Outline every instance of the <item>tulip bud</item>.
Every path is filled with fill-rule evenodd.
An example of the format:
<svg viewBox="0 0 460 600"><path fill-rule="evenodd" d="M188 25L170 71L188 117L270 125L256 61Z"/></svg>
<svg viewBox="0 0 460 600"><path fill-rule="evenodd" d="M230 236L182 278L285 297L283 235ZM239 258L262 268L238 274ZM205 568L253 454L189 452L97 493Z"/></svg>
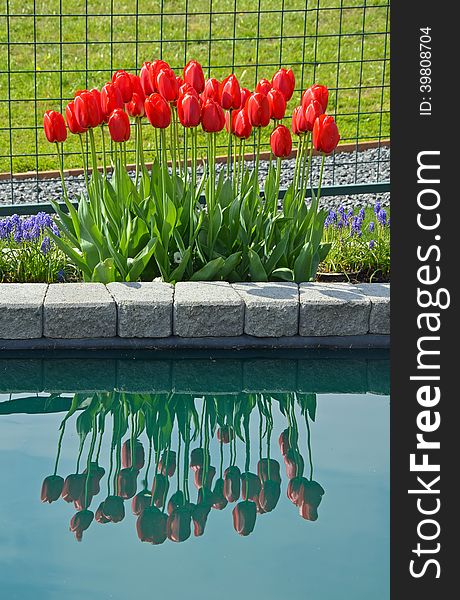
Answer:
<svg viewBox="0 0 460 600"><path fill-rule="evenodd" d="M130 135L130 123L129 118L126 112L121 109L115 109L111 114L108 121L108 128L110 133L111 139L115 142L125 142L129 139Z"/></svg>
<svg viewBox="0 0 460 600"><path fill-rule="evenodd" d="M204 103L207 99L211 99L217 101L219 100L220 85L218 80L214 78L209 78L211 79L206 80L204 89L202 93L202 100Z"/></svg>
<svg viewBox="0 0 460 600"><path fill-rule="evenodd" d="M105 474L105 469L96 462L90 462L89 475L87 469L84 470L84 474L88 476L88 481L89 489L92 495L95 496L100 493L100 482Z"/></svg>
<svg viewBox="0 0 460 600"><path fill-rule="evenodd" d="M67 126L71 132L71 133L76 134L81 134L86 133L87 129L81 127L78 122L76 117L75 110L75 105L74 100L68 103L65 110Z"/></svg>
<svg viewBox="0 0 460 600"><path fill-rule="evenodd" d="M316 119L313 130L313 143L315 150L328 154L332 152L336 148L340 138L339 132L337 126L333 117L324 114Z"/></svg>
<svg viewBox="0 0 460 600"><path fill-rule="evenodd" d="M167 534L167 516L157 508L149 506L145 508L138 518L136 524L137 533L139 538L142 542L148 542L157 545L161 544L166 540Z"/></svg>
<svg viewBox="0 0 460 600"><path fill-rule="evenodd" d="M179 490L176 491L176 492L172 494L169 500L167 508L168 514L170 515L177 509L185 505L185 498L183 492Z"/></svg>
<svg viewBox="0 0 460 600"><path fill-rule="evenodd" d="M267 96L269 92L272 88L272 85L270 81L264 78L259 81L256 86L255 91L256 93L260 93L266 96Z"/></svg>
<svg viewBox="0 0 460 600"><path fill-rule="evenodd" d="M322 108L322 114L326 111L328 103L328 88L325 86L317 84L314 84L304 92L302 96L302 105L304 109L314 100L318 101Z"/></svg>
<svg viewBox="0 0 460 600"><path fill-rule="evenodd" d="M317 100L313 100L304 109L305 113L305 117L307 125L307 131L313 131L315 121L323 113L321 105Z"/></svg>
<svg viewBox="0 0 460 600"><path fill-rule="evenodd" d="M287 476L290 480L296 477L300 477L303 475L304 467L304 461L302 456L295 448L290 448L284 458Z"/></svg>
<svg viewBox="0 0 460 600"><path fill-rule="evenodd" d="M259 496L261 489L261 482L259 478L256 474L250 472L246 472L241 474L242 492L242 496L243 500L254 500Z"/></svg>
<svg viewBox="0 0 460 600"><path fill-rule="evenodd" d="M125 104L131 101L132 96L133 92L131 80L130 75L126 71L122 70L118 70L113 74L112 79L112 83L120 90L123 100Z"/></svg>
<svg viewBox="0 0 460 600"><path fill-rule="evenodd" d="M267 95L269 102L271 119L280 120L284 118L286 109L286 100L283 94L279 90L275 89L271 89Z"/></svg>
<svg viewBox="0 0 460 600"><path fill-rule="evenodd" d="M125 500L132 498L136 494L137 488L137 478L139 474L139 470L132 468L126 468L120 470L117 480L118 482L118 495ZM110 120L109 125L110 127Z"/></svg>
<svg viewBox="0 0 460 600"><path fill-rule="evenodd" d="M229 425L223 425L223 426L217 429L217 439L223 443L226 444L231 443L229 442L233 440L234 436L233 428Z"/></svg>
<svg viewBox="0 0 460 600"><path fill-rule="evenodd" d="M184 127L196 127L199 125L201 118L201 106L199 97L187 92L185 95L179 97L177 104L178 116L181 123Z"/></svg>
<svg viewBox="0 0 460 600"><path fill-rule="evenodd" d="M241 486L241 472L237 466L229 466L224 472L224 495L228 502L234 502L238 500L240 496Z"/></svg>
<svg viewBox="0 0 460 600"><path fill-rule="evenodd" d="M243 109L236 111L232 114L232 126L233 132L235 136L241 139L248 139L252 132L252 126L250 122L248 117L247 108L243 108Z"/></svg>
<svg viewBox="0 0 460 600"><path fill-rule="evenodd" d="M257 511L256 503L248 500L237 503L232 512L234 529L240 536L248 536L254 529L256 521Z"/></svg>
<svg viewBox="0 0 460 600"><path fill-rule="evenodd" d="M102 101L101 92L96 88L92 88L89 93L93 96L95 102L94 106L97 112L97 116L94 117L95 126L102 124L106 119L106 115L104 115L102 108Z"/></svg>
<svg viewBox="0 0 460 600"><path fill-rule="evenodd" d="M222 81L220 93L220 101L221 105L224 110L239 109L241 105L241 93L239 83L235 75L231 74L226 78Z"/></svg>
<svg viewBox="0 0 460 600"><path fill-rule="evenodd" d="M150 74L151 68L151 62L144 62L141 68L139 77L143 92L146 97L148 96L156 91L154 86L152 86L151 78Z"/></svg>
<svg viewBox="0 0 460 600"><path fill-rule="evenodd" d="M101 502L95 514L95 519L98 523L102 524L106 524L110 522L110 519L105 516L103 512L103 508L104 502Z"/></svg>
<svg viewBox="0 0 460 600"><path fill-rule="evenodd" d="M269 512L273 510L276 506L278 502L280 495L281 488L279 482L270 480L265 480L262 485L262 488L258 498L261 509L265 512Z"/></svg>
<svg viewBox="0 0 460 600"><path fill-rule="evenodd" d="M251 91L246 88L241 88L241 101L240 108L244 108L247 102L247 101L251 95Z"/></svg>
<svg viewBox="0 0 460 600"><path fill-rule="evenodd" d="M75 115L79 125L83 129L93 128L98 126L102 120L101 106L95 94L85 90L77 94L74 99Z"/></svg>
<svg viewBox="0 0 460 600"><path fill-rule="evenodd" d="M63 116L58 112L49 110L44 113L44 129L47 140L51 143L58 142L65 142L67 135L66 125Z"/></svg>
<svg viewBox="0 0 460 600"><path fill-rule="evenodd" d="M143 117L145 114L144 103L144 99L143 95L139 95L137 92L133 92L131 101L126 105L126 109L128 113L131 117Z"/></svg>
<svg viewBox="0 0 460 600"><path fill-rule="evenodd" d="M169 488L169 484L167 476L161 473L156 473L153 480L152 489L152 494L153 502L156 507L160 508L164 506L167 493Z"/></svg>
<svg viewBox="0 0 460 600"><path fill-rule="evenodd" d="M294 428L287 428L280 434L279 439L279 444L281 453L284 457L290 448L296 446L298 439L298 435Z"/></svg>
<svg viewBox="0 0 460 600"><path fill-rule="evenodd" d="M120 89L112 83L108 83L102 87L101 92L101 101L102 111L107 118L115 109L123 109L124 105L123 98Z"/></svg>
<svg viewBox="0 0 460 600"><path fill-rule="evenodd" d="M306 480L302 488L302 492L298 500L299 512L300 516L306 520L316 521L318 517L318 512L317 510L322 500L322 496L324 495L324 490L320 484L315 481Z"/></svg>
<svg viewBox="0 0 460 600"><path fill-rule="evenodd" d="M176 468L176 452L172 450L164 451L159 462L158 467L162 474L171 477L174 475Z"/></svg>
<svg viewBox="0 0 460 600"><path fill-rule="evenodd" d="M204 131L208 133L219 132L225 127L225 116L222 107L215 101L209 98L204 103L202 107L201 122Z"/></svg>
<svg viewBox="0 0 460 600"><path fill-rule="evenodd" d="M171 541L178 542L182 542L188 539L191 533L191 510L187 507L183 506L174 510L167 518L167 536Z"/></svg>
<svg viewBox="0 0 460 600"><path fill-rule="evenodd" d="M214 466L210 465L206 470L206 474L204 468L199 468L195 470L195 474L194 481L196 488L199 489L202 487L210 488L212 484L213 479L216 473L216 470Z"/></svg>
<svg viewBox="0 0 460 600"><path fill-rule="evenodd" d="M57 475L50 475L45 478L42 484L41 493L41 502L46 502L51 503L57 500L61 495L63 489L64 483L64 479Z"/></svg>
<svg viewBox="0 0 460 600"><path fill-rule="evenodd" d="M70 529L75 535L77 541L81 541L83 536L83 532L88 529L93 520L94 516L94 512L87 510L83 510L76 513L72 518L70 522Z"/></svg>
<svg viewBox="0 0 460 600"><path fill-rule="evenodd" d="M287 102L291 99L295 88L295 78L292 69L288 69L280 68L274 75L272 79L272 84L273 88L278 89L284 95Z"/></svg>
<svg viewBox="0 0 460 600"><path fill-rule="evenodd" d="M149 69L151 85L152 89L152 93L158 92L157 79L158 74L161 69L171 69L168 63L160 59L157 59L150 63L150 69Z"/></svg>
<svg viewBox="0 0 460 600"><path fill-rule="evenodd" d="M157 128L167 128L171 122L171 110L169 105L164 98L157 93L154 93L146 98L144 106L146 115L150 123Z"/></svg>
<svg viewBox="0 0 460 600"><path fill-rule="evenodd" d="M211 509L210 505L203 503L197 505L193 507L192 512L192 518L194 525L194 535L197 537L203 535L205 528L208 516Z"/></svg>
<svg viewBox="0 0 460 600"><path fill-rule="evenodd" d="M115 523L119 522L123 520L125 516L125 511L123 499L118 496L113 495L107 496L102 505L102 512L106 519L107 519L111 522Z"/></svg>
<svg viewBox="0 0 460 600"><path fill-rule="evenodd" d="M131 451L131 438L123 442L121 455L122 465L123 468L128 468L134 466L137 470L141 470L143 468L145 461L145 454L143 446L139 439L134 439L133 451Z"/></svg>
<svg viewBox="0 0 460 600"><path fill-rule="evenodd" d="M151 505L152 501L152 496L148 490L142 490L133 497L131 507L132 505L132 510L133 514L137 516L141 514L145 508Z"/></svg>
<svg viewBox="0 0 460 600"><path fill-rule="evenodd" d="M257 92L250 96L247 102L249 120L252 126L257 127L264 127L268 125L270 121L270 108L267 96L261 93Z"/></svg>
<svg viewBox="0 0 460 600"><path fill-rule="evenodd" d="M84 494L86 481L86 476L83 474L70 474L65 479L62 491L62 497L65 501L69 503L74 502L80 498Z"/></svg>
<svg viewBox="0 0 460 600"><path fill-rule="evenodd" d="M280 470L280 466L279 462L274 459L262 458L258 463L258 474L261 481L263 482L269 479L276 482L281 483Z"/></svg>
<svg viewBox="0 0 460 600"><path fill-rule="evenodd" d="M212 508L219 510L223 510L227 506L228 502L224 494L224 490L225 484L224 479L220 478L216 480L216 482L213 491L213 501Z"/></svg>
<svg viewBox="0 0 460 600"><path fill-rule="evenodd" d="M189 84L195 89L198 94L204 90L205 84L205 80L203 70L201 66L197 61L191 60L186 65L183 72L183 76L184 82Z"/></svg>
<svg viewBox="0 0 460 600"><path fill-rule="evenodd" d="M302 106L298 106L293 110L292 119L292 131L295 135L299 135L306 132L308 128L305 112Z"/></svg>
<svg viewBox="0 0 460 600"><path fill-rule="evenodd" d="M289 156L292 150L292 141L291 134L288 128L283 125L278 125L273 131L270 137L270 143L271 149L274 155L279 158L285 158Z"/></svg>
<svg viewBox="0 0 460 600"><path fill-rule="evenodd" d="M172 69L168 68L162 68L158 73L156 79L156 83L159 94L168 102L173 102L178 99L179 87L175 75Z"/></svg>

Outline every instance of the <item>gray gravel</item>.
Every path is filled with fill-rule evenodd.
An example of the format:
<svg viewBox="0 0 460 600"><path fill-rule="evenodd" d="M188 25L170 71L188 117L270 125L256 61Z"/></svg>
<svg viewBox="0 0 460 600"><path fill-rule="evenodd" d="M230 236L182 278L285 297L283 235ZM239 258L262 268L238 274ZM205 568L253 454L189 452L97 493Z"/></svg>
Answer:
<svg viewBox="0 0 460 600"><path fill-rule="evenodd" d="M333 156L327 157L324 170L323 181L323 186L389 181L390 175L390 147L382 147L358 152L337 153ZM32 179L13 180L0 181L0 204L20 204L32 202L47 202L51 199L61 200L61 184L59 179L52 179L36 181ZM320 204L326 208L336 208L341 204L348 208L373 205L377 199L384 205L390 205L390 193L375 194L323 197ZM85 188L83 177L71 176L66 179L70 198L77 198ZM281 187L287 187L292 180L295 160L284 160L281 175ZM313 163L312 172L313 184L317 183L321 158L315 157ZM268 169L268 161L260 161L260 178L263 183ZM217 170L225 168L224 164L219 164Z"/></svg>

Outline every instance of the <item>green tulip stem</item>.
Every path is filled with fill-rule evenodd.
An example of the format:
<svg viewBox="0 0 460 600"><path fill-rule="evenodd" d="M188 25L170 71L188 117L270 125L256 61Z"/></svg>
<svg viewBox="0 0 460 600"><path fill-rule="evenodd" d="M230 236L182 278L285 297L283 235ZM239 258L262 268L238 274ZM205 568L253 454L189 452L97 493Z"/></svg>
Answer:
<svg viewBox="0 0 460 600"><path fill-rule="evenodd" d="M193 197L194 202L195 204L196 186L196 182L197 160L197 127L191 129L192 137L192 162L191 169Z"/></svg>
<svg viewBox="0 0 460 600"><path fill-rule="evenodd" d="M103 157L103 168L104 178L107 178L106 161L106 145L105 136L104 123L102 123L101 126L102 147Z"/></svg>
<svg viewBox="0 0 460 600"><path fill-rule="evenodd" d="M258 127L257 130L256 157L255 164L254 191L258 190L258 181L259 165L260 157L261 135L261 127Z"/></svg>
<svg viewBox="0 0 460 600"><path fill-rule="evenodd" d="M107 494L109 497L110 493L110 484L112 476L113 468L113 452L115 447L116 431L116 417L114 413L113 415L113 424L112 437L110 449L110 456L109 471L107 479Z"/></svg>
<svg viewBox="0 0 460 600"><path fill-rule="evenodd" d="M92 163L93 177L96 172L98 168L97 163L97 156L96 147L95 143L94 132L92 128L91 127L88 131L90 140L91 153L92 157Z"/></svg>
<svg viewBox="0 0 460 600"><path fill-rule="evenodd" d="M57 473L60 456L63 438L65 430L65 421L61 424L61 429L58 442L56 460L55 459L54 473L52 474L56 475Z"/></svg>
<svg viewBox="0 0 460 600"><path fill-rule="evenodd" d="M250 413L244 416L244 422L245 440L246 452L245 467L245 471L248 472L250 468L250 457L251 453L250 440L250 433L249 429L250 417Z"/></svg>
<svg viewBox="0 0 460 600"><path fill-rule="evenodd" d="M319 202L321 194L321 187L323 175L323 171L325 162L325 155L323 152L322 158L319 176L318 186L317 191L316 202L312 204L315 208L310 229L310 241L312 241L313 236L315 229L316 217L317 217Z"/></svg>
<svg viewBox="0 0 460 600"><path fill-rule="evenodd" d="M62 143L61 145L61 149L58 142L56 142L56 146L58 158L59 168L62 188L63 190L64 199L68 202L68 197L67 190L64 177L64 165L63 152Z"/></svg>
<svg viewBox="0 0 460 600"><path fill-rule="evenodd" d="M143 141L143 132L142 121L141 117L138 117L139 131L139 159L142 170L145 168L144 154Z"/></svg>
<svg viewBox="0 0 460 600"><path fill-rule="evenodd" d="M149 442L148 459L145 471L144 482L144 488L148 490L148 479L149 471L151 466L152 454L152 437L149 436Z"/></svg>
<svg viewBox="0 0 460 600"><path fill-rule="evenodd" d="M311 438L311 434L308 415L308 411L306 409L305 414L305 418L307 430L307 445L308 453L310 468L310 481L313 480L313 466L312 457Z"/></svg>
<svg viewBox="0 0 460 600"><path fill-rule="evenodd" d="M86 159L85 155L83 138L82 134L78 134L78 135L80 142L80 146L83 165L86 189L88 190L89 186L88 175L88 171Z"/></svg>
<svg viewBox="0 0 460 600"><path fill-rule="evenodd" d="M131 467L133 467L135 462L134 457L134 440L135 438L134 433L135 435L134 426L134 417L132 411L130 415L131 427L130 443L131 459Z"/></svg>
<svg viewBox="0 0 460 600"><path fill-rule="evenodd" d="M234 193L236 196L237 188L237 171L238 161L237 144L237 140L236 136L233 136L233 142L234 146L233 151L233 170L232 177Z"/></svg>
<svg viewBox="0 0 460 600"><path fill-rule="evenodd" d="M302 192L302 201L304 201L306 196L306 192L308 188L308 183L310 176L312 162L313 154L313 141L311 141L310 148L310 153L309 151L307 166L303 184Z"/></svg>
<svg viewBox="0 0 460 600"><path fill-rule="evenodd" d="M323 171L325 162L325 158L326 156L323 152L322 157L318 184L317 195L318 203L321 195L321 190L323 175Z"/></svg>
<svg viewBox="0 0 460 600"><path fill-rule="evenodd" d="M188 421L186 424L185 446L184 449L184 462L183 469L184 467L183 477L183 481L184 495L188 503L190 500L188 481L189 460L190 438L190 426Z"/></svg>
<svg viewBox="0 0 460 600"><path fill-rule="evenodd" d="M178 440L177 461L177 490L180 490L180 461L181 453L182 439L179 431L178 436Z"/></svg>
<svg viewBox="0 0 460 600"><path fill-rule="evenodd" d="M306 172L307 164L308 148L310 133L308 131L304 139L303 157L302 172L300 184L301 184L302 199L303 201L305 197L306 181Z"/></svg>
<svg viewBox="0 0 460 600"><path fill-rule="evenodd" d="M185 188L187 188L188 182L188 128L184 128L184 149L183 147L184 155L184 169L183 174L185 186Z"/></svg>
<svg viewBox="0 0 460 600"><path fill-rule="evenodd" d="M206 414L205 421L204 453L203 470L203 477L202 482L206 482L207 480L207 476L209 464L208 463L209 444L209 440L208 419L208 414Z"/></svg>
<svg viewBox="0 0 460 600"><path fill-rule="evenodd" d="M277 214L278 208L278 203L280 184L281 167L282 163L280 157L277 157L276 163L276 167L275 190L274 198L273 215L274 218Z"/></svg>
<svg viewBox="0 0 460 600"><path fill-rule="evenodd" d="M220 443L220 474L219 476L222 480L223 472L223 466L224 456L223 441L221 438Z"/></svg>
<svg viewBox="0 0 460 600"><path fill-rule="evenodd" d="M294 172L293 183L294 194L296 194L298 186L299 164L301 155L302 143L302 137L303 136L299 135L298 149L297 150L295 164Z"/></svg>
<svg viewBox="0 0 460 600"><path fill-rule="evenodd" d="M137 117L136 116L135 123L135 185L137 189L139 177L139 121Z"/></svg>
<svg viewBox="0 0 460 600"><path fill-rule="evenodd" d="M96 442L97 436L97 418L95 414L93 417L92 429L93 428L91 441L90 448L88 453L87 460L85 487L85 499L84 508L86 509L88 506L88 497L89 485L91 469L91 462Z"/></svg>
<svg viewBox="0 0 460 600"><path fill-rule="evenodd" d="M232 151L232 110L231 108L228 112L229 116L229 130L228 134L227 157L227 163L226 167L227 177L229 180L231 173Z"/></svg>
<svg viewBox="0 0 460 600"><path fill-rule="evenodd" d="M167 167L168 169L166 154L166 133L164 127L160 131L161 152L162 158L162 166L161 170L162 188L163 212L163 219L167 218L166 217L167 211L166 206L167 202L166 189L166 179L165 181Z"/></svg>
<svg viewBox="0 0 460 600"><path fill-rule="evenodd" d="M104 413L103 418L103 423L102 427L99 428L99 439L98 446L96 454L96 462L99 463L99 458L102 445L103 435L104 431L105 415Z"/></svg>
<svg viewBox="0 0 460 600"><path fill-rule="evenodd" d="M259 417L259 459L262 460L262 450L263 430L263 418L262 413L260 409L260 405L258 403Z"/></svg>

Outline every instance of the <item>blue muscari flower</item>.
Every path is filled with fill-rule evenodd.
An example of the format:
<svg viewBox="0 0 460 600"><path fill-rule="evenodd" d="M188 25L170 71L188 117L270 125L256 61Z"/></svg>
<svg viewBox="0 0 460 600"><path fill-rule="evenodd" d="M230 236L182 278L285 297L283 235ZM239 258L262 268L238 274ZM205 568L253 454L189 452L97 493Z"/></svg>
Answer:
<svg viewBox="0 0 460 600"><path fill-rule="evenodd" d="M380 211L381 209L381 205L380 201L377 201L374 207L374 213L377 215Z"/></svg>
<svg viewBox="0 0 460 600"><path fill-rule="evenodd" d="M57 274L57 278L59 283L63 283L65 280L65 273L63 269L60 269Z"/></svg>
<svg viewBox="0 0 460 600"><path fill-rule="evenodd" d="M330 210L325 220L325 226L326 228L335 224L336 224L337 220L337 214L334 210Z"/></svg>
<svg viewBox="0 0 460 600"><path fill-rule="evenodd" d="M387 222L387 218L386 211L383 209L381 209L377 214L377 219L379 223L383 226L385 226Z"/></svg>
<svg viewBox="0 0 460 600"><path fill-rule="evenodd" d="M371 240L370 240L369 244L369 248L372 249L373 249L374 245L375 245L375 241L373 239Z"/></svg>
<svg viewBox="0 0 460 600"><path fill-rule="evenodd" d="M369 224L369 232L374 232L375 226L374 220L373 222L372 220Z"/></svg>
<svg viewBox="0 0 460 600"><path fill-rule="evenodd" d="M41 252L45 255L48 253L51 247L51 242L49 237L47 236L46 235L43 239L41 246Z"/></svg>

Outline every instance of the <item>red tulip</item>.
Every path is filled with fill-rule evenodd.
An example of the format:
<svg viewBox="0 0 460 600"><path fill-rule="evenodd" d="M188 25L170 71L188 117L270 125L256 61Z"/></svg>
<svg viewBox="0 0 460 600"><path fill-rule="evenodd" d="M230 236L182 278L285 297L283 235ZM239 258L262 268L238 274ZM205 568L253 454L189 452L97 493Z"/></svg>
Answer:
<svg viewBox="0 0 460 600"><path fill-rule="evenodd" d="M225 484L224 479L220 478L216 480L216 482L213 491L213 501L212 508L219 510L223 510L227 506L228 502L224 494L224 488Z"/></svg>
<svg viewBox="0 0 460 600"><path fill-rule="evenodd" d="M251 91L246 88L241 88L241 101L240 108L244 108L247 102L247 101L251 95Z"/></svg>
<svg viewBox="0 0 460 600"><path fill-rule="evenodd" d="M260 480L263 482L269 479L276 482L281 483L280 470L280 466L279 462L274 459L263 458L259 460L257 469Z"/></svg>
<svg viewBox="0 0 460 600"><path fill-rule="evenodd" d="M139 76L134 74L129 74L133 94L135 93L139 95L144 101L145 98L145 92L144 92L141 80Z"/></svg>
<svg viewBox="0 0 460 600"><path fill-rule="evenodd" d="M92 522L94 518L94 512L87 510L81 510L75 514L72 518L70 522L70 530L74 533L77 540L81 541L83 536L83 532L88 529Z"/></svg>
<svg viewBox="0 0 460 600"><path fill-rule="evenodd" d="M286 109L286 101L285 97L279 90L275 89L271 89L268 93L267 97L268 97L269 102L271 119L280 120L284 118Z"/></svg>
<svg viewBox="0 0 460 600"><path fill-rule="evenodd" d="M185 95L180 95L177 103L178 115L181 124L185 127L196 127L199 125L201 118L201 105L198 96L187 92Z"/></svg>
<svg viewBox="0 0 460 600"><path fill-rule="evenodd" d="M164 451L161 457L159 462L158 467L162 474L171 478L174 474L176 469L176 452L172 450Z"/></svg>
<svg viewBox="0 0 460 600"><path fill-rule="evenodd" d="M203 535L205 528L208 516L211 509L210 505L205 503L201 503L194 506L191 513L194 526L194 535L197 537Z"/></svg>
<svg viewBox="0 0 460 600"><path fill-rule="evenodd" d="M167 536L171 541L178 542L182 542L188 539L191 533L191 512L189 507L184 506L174 510L167 518Z"/></svg>
<svg viewBox="0 0 460 600"><path fill-rule="evenodd" d="M125 516L125 511L123 499L118 496L113 495L107 496L102 505L102 512L105 518L111 522L115 523L119 522L123 520Z"/></svg>
<svg viewBox="0 0 460 600"><path fill-rule="evenodd" d="M276 506L278 502L280 495L280 483L276 481L268 480L263 482L261 491L258 498L261 509L265 512L269 512L273 510Z"/></svg>
<svg viewBox="0 0 460 600"><path fill-rule="evenodd" d="M156 473L153 480L152 489L152 494L153 502L156 507L160 508L164 506L166 497L169 487L169 483L168 479L166 475L161 473Z"/></svg>
<svg viewBox="0 0 460 600"><path fill-rule="evenodd" d="M190 84L185 82L179 88L179 100L181 96L185 96L187 93L194 96L200 100L200 96L196 91Z"/></svg>
<svg viewBox="0 0 460 600"><path fill-rule="evenodd" d="M223 443L226 444L231 443L229 442L233 440L234 436L233 428L231 426L227 425L223 425L223 426L218 428L217 431L217 439Z"/></svg>
<svg viewBox="0 0 460 600"><path fill-rule="evenodd" d="M125 104L131 101L133 91L132 84L130 76L126 71L122 70L118 70L113 74L112 79L112 83L119 88L124 102Z"/></svg>
<svg viewBox="0 0 460 600"><path fill-rule="evenodd" d="M251 125L255 127L264 127L268 125L270 121L270 108L267 96L261 93L257 92L249 97L247 106L248 108L248 115Z"/></svg>
<svg viewBox="0 0 460 600"><path fill-rule="evenodd" d="M272 84L273 88L277 89L282 92L285 97L286 101L290 100L293 94L295 87L295 77L292 69L288 69L280 68L274 75L272 79Z"/></svg>
<svg viewBox="0 0 460 600"><path fill-rule="evenodd" d="M110 522L110 519L105 516L103 512L103 508L104 502L101 502L95 514L95 519L98 523L102 524L106 524Z"/></svg>
<svg viewBox="0 0 460 600"><path fill-rule="evenodd" d="M280 434L279 439L279 444L281 453L284 457L290 448L296 445L297 443L298 436L296 432L293 428L287 428Z"/></svg>
<svg viewBox="0 0 460 600"><path fill-rule="evenodd" d="M213 479L216 473L216 470L214 466L210 465L206 470L206 475L204 468L196 468L195 473L194 482L197 489L200 489L201 487L210 488L212 484Z"/></svg>
<svg viewBox="0 0 460 600"><path fill-rule="evenodd" d="M149 69L152 92L158 92L157 79L158 74L161 69L171 69L168 63L160 59L157 59L150 63L150 69Z"/></svg>
<svg viewBox="0 0 460 600"><path fill-rule="evenodd" d="M105 121L106 121L106 115L104 115L102 108L102 103L101 92L96 88L92 88L89 93L94 97L97 114L97 119L95 116L94 121L99 125Z"/></svg>
<svg viewBox="0 0 460 600"><path fill-rule="evenodd" d="M321 104L323 114L326 111L328 103L328 97L329 95L327 87L322 85L314 84L304 92L302 96L302 105L304 109L309 105L311 101L316 100Z"/></svg>
<svg viewBox="0 0 460 600"><path fill-rule="evenodd" d="M154 127L163 129L168 127L171 122L171 110L169 105L160 94L154 93L146 98L144 106L146 115L149 121Z"/></svg>
<svg viewBox="0 0 460 600"><path fill-rule="evenodd" d="M123 98L120 89L112 83L108 83L102 87L101 92L101 101L102 111L107 118L115 109L123 109L124 105Z"/></svg>
<svg viewBox="0 0 460 600"><path fill-rule="evenodd" d="M235 75L231 74L222 81L220 92L220 101L221 105L224 110L238 109L241 105L241 93L239 83Z"/></svg>
<svg viewBox="0 0 460 600"><path fill-rule="evenodd" d="M51 143L58 142L65 142L67 135L66 125L63 117L59 112L49 110L44 113L44 129L47 140Z"/></svg>
<svg viewBox="0 0 460 600"><path fill-rule="evenodd" d="M190 469L195 470L202 467L204 463L205 453L203 448L199 447L197 447L191 451L190 460ZM208 462L209 460L209 452L208 454Z"/></svg>
<svg viewBox="0 0 460 600"><path fill-rule="evenodd" d="M292 116L292 131L295 135L299 135L307 131L308 126L306 118L305 111L302 106L299 106L294 109Z"/></svg>
<svg viewBox="0 0 460 600"><path fill-rule="evenodd" d="M142 513L138 517L136 524L137 533L139 538L142 542L148 542L157 545L161 544L166 540L167 534L167 516L157 508L153 507L146 507Z"/></svg>
<svg viewBox="0 0 460 600"><path fill-rule="evenodd" d="M76 134L84 134L87 130L81 127L78 122L76 118L75 111L75 104L73 100L67 104L65 111L67 126L71 132L71 133Z"/></svg>
<svg viewBox="0 0 460 600"><path fill-rule="evenodd" d="M132 502L132 510L133 514L137 516L141 514L145 508L151 505L152 501L152 496L148 490L142 490L133 497Z"/></svg>
<svg viewBox="0 0 460 600"><path fill-rule="evenodd" d="M288 128L283 125L278 125L273 131L270 137L270 145L274 156L281 158L285 158L289 156L292 150L292 141L291 134Z"/></svg>
<svg viewBox="0 0 460 600"><path fill-rule="evenodd" d="M255 91L256 93L260 93L266 96L267 96L269 92L272 88L272 85L270 81L264 78L259 81L256 86Z"/></svg>
<svg viewBox="0 0 460 600"><path fill-rule="evenodd" d="M121 469L118 475L117 481L118 483L118 495L125 500L132 498L136 494L137 488L137 478L139 474L138 470L130 467L130 468ZM109 128L110 126L110 120L109 122Z"/></svg>
<svg viewBox="0 0 460 600"><path fill-rule="evenodd" d="M313 145L316 150L328 154L332 152L336 148L340 138L339 132L335 121L333 117L324 114L316 119L313 130Z"/></svg>
<svg viewBox="0 0 460 600"><path fill-rule="evenodd" d="M303 475L304 467L304 461L302 456L295 448L290 448L284 457L285 464L287 477L290 479L297 477L301 477Z"/></svg>
<svg viewBox="0 0 460 600"><path fill-rule="evenodd" d="M315 121L323 113L321 105L317 100L312 100L304 110L305 112L305 117L307 125L307 131L313 131Z"/></svg>
<svg viewBox="0 0 460 600"><path fill-rule="evenodd" d="M62 497L65 501L69 503L74 502L80 498L85 492L86 476L83 474L70 474L65 479L62 491Z"/></svg>
<svg viewBox="0 0 460 600"><path fill-rule="evenodd" d="M191 86L196 90L198 94L204 90L205 84L205 80L203 70L201 66L197 61L192 60L187 63L184 69L183 74L183 80Z"/></svg>
<svg viewBox="0 0 460 600"><path fill-rule="evenodd" d="M217 101L219 100L220 85L218 80L214 78L209 78L211 79L206 80L204 89L202 93L202 100L204 103L207 99L211 99Z"/></svg>
<svg viewBox="0 0 460 600"><path fill-rule="evenodd" d="M144 100L144 96L137 93L138 92L133 92L131 101L126 105L126 109L128 113L131 117L142 117L145 115Z"/></svg>
<svg viewBox="0 0 460 600"><path fill-rule="evenodd" d="M229 466L224 472L224 495L228 502L234 502L238 500L240 496L241 486L241 472L237 466Z"/></svg>
<svg viewBox="0 0 460 600"><path fill-rule="evenodd" d="M154 92L155 92L155 86L152 85L151 76L151 62L144 62L141 68L139 77L143 92L145 96L148 96Z"/></svg>
<svg viewBox="0 0 460 600"><path fill-rule="evenodd" d="M95 95L90 92L85 90L85 91L80 92L76 95L74 100L75 114L79 126L83 129L93 128L98 126L102 120L101 107Z"/></svg>
<svg viewBox="0 0 460 600"><path fill-rule="evenodd" d="M64 483L64 479L57 475L50 475L45 478L42 484L41 493L41 502L46 502L51 503L57 500L61 495L63 488Z"/></svg>
<svg viewBox="0 0 460 600"><path fill-rule="evenodd" d="M259 496L261 489L261 482L259 478L256 474L250 472L246 472L241 474L242 492L242 496L243 500L255 500Z"/></svg>
<svg viewBox="0 0 460 600"><path fill-rule="evenodd" d="M242 110L236 111L232 114L232 127L234 135L242 139L248 139L252 132L252 126L249 120L249 117L247 112L247 108L243 108Z"/></svg>
<svg viewBox="0 0 460 600"><path fill-rule="evenodd" d="M157 88L160 95L168 102L174 102L178 97L179 91L179 87L174 73L172 69L168 68L161 68L158 73L156 79Z"/></svg>
<svg viewBox="0 0 460 600"><path fill-rule="evenodd" d="M202 112L201 119L203 130L208 133L217 132L221 131L225 125L225 117L223 109L216 101L209 98L204 103L202 107Z"/></svg>
<svg viewBox="0 0 460 600"><path fill-rule="evenodd" d="M130 123L129 118L126 112L121 109L115 109L111 114L108 121L108 126L111 138L115 142L125 142L129 139L130 135Z"/></svg>
<svg viewBox="0 0 460 600"><path fill-rule="evenodd" d="M209 507L210 509L216 500L216 498L213 492L210 488L202 487L198 490L197 499L197 504L203 504Z"/></svg>
<svg viewBox="0 0 460 600"><path fill-rule="evenodd" d="M322 496L324 495L324 490L321 485L314 481L307 481L307 483L303 486L302 493L298 503L300 516L307 520L316 521L318 517L318 508L322 500Z"/></svg>
<svg viewBox="0 0 460 600"><path fill-rule="evenodd" d="M232 512L234 529L239 535L248 536L254 529L256 521L257 512L257 508L255 503L246 499L245 501L239 502L234 508Z"/></svg>
<svg viewBox="0 0 460 600"><path fill-rule="evenodd" d="M122 462L122 468L128 468L134 466L137 470L141 470L145 463L145 454L143 446L139 439L134 439L133 453L131 450L131 440L129 439L123 443L122 448L121 456Z"/></svg>
<svg viewBox="0 0 460 600"><path fill-rule="evenodd" d="M175 510L185 505L185 498L183 492L179 490L176 491L176 492L172 494L169 500L167 508L168 514L172 514Z"/></svg>

